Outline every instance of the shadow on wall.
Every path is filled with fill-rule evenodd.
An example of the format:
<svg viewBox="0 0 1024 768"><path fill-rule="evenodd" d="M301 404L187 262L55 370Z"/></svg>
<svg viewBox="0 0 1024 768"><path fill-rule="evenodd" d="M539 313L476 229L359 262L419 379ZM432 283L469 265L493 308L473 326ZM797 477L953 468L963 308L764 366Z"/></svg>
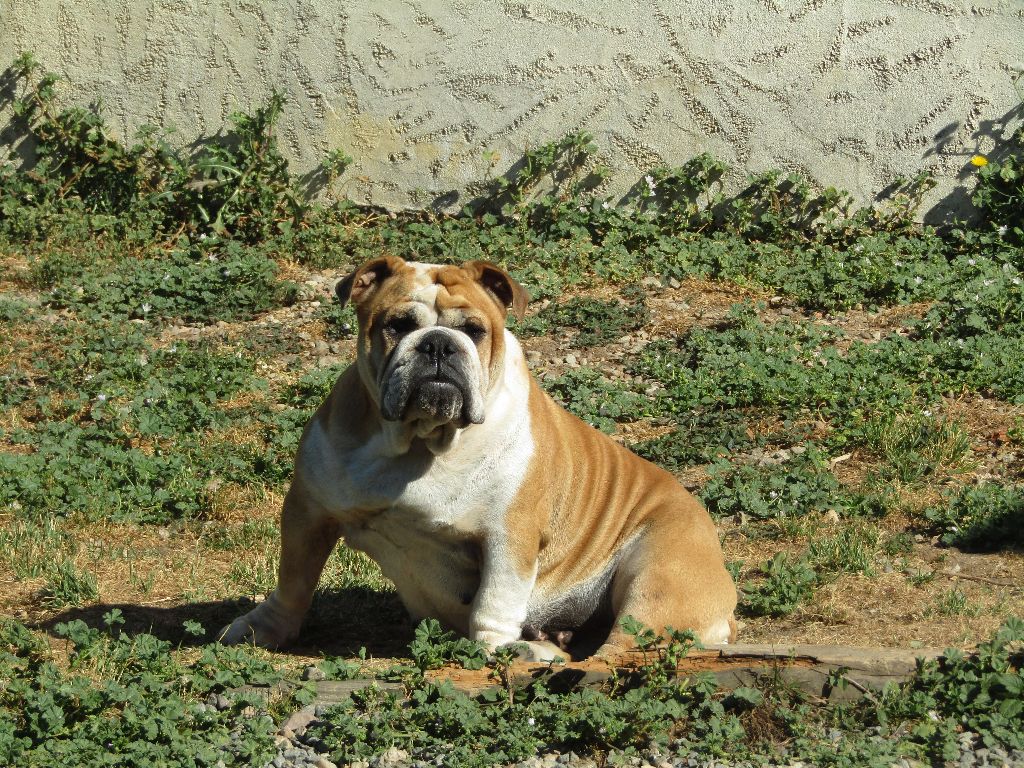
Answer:
<svg viewBox="0 0 1024 768"><path fill-rule="evenodd" d="M998 118L982 120L972 135L974 149L965 152L953 144L954 137L962 125L960 121L951 123L934 136L934 145L925 153L925 157L934 156L963 156L964 162L957 176L960 183L934 205L924 216L924 223L940 227L948 226L963 222L963 212L975 210L972 200L973 190L977 168L970 163L971 156L983 154L989 161L1002 163L1017 154L1019 145L1015 137L1017 131L1024 130L1021 125L1024 120L1024 99L1022 102ZM981 152L981 146L990 142L993 148L987 152Z"/></svg>
<svg viewBox="0 0 1024 768"><path fill-rule="evenodd" d="M0 147L6 147L10 156L16 163L20 171L28 170L35 164L36 154L36 143L32 138L23 119L16 115L13 108L14 103L19 97L17 85L21 75L12 65L0 72L0 112L6 116L0 127ZM5 159L0 155L0 164Z"/></svg>
<svg viewBox="0 0 1024 768"><path fill-rule="evenodd" d="M15 106L18 100L31 96L34 88L39 89L39 84L32 82L24 67L14 64L0 72L0 112L4 117L0 124L0 148L6 149L7 159L0 155L0 164L6 159L12 160L18 172L30 172L39 162L39 143L30 120L18 115ZM182 168L201 172L211 164L223 159L226 151L230 156L244 156L239 151L247 135L241 125L229 130L222 129L212 136L200 137L180 150L171 150L171 154ZM323 160L313 169L296 178L289 177L289 181L301 197L311 201L328 187L350 159L339 153ZM101 104L93 102L82 108L82 112L102 116ZM260 109L279 110L284 102L276 93L268 106ZM256 119L243 115L243 125L254 124L258 130L259 111ZM277 114L275 110L266 123L272 136ZM144 126L138 131L135 141L139 141L150 127ZM71 110L60 109L57 121L70 114ZM287 161L281 158L283 174L287 175ZM194 180L197 185L209 184L209 179ZM160 137L166 133L158 128L153 135ZM127 149L131 143L121 140L120 144Z"/></svg>
<svg viewBox="0 0 1024 768"><path fill-rule="evenodd" d="M596 160L597 148L589 134L576 132L535 150L528 151L499 177L469 185L465 190L452 190L435 198L429 206L436 212L449 212L462 200L467 200L466 207L475 213L501 213L528 200L536 200L549 191L557 191L550 204L600 190L611 172ZM20 171L29 171L38 163L36 138L27 120L16 115L12 105L31 91L24 67L10 65L0 73L0 111L5 117L0 126L0 144ZM967 162L970 156L954 143L963 121L955 121L938 133L925 156L956 157L963 153L965 162L958 175L959 183L922 216L926 223L946 227L976 215L972 201L974 167ZM242 158L240 136L244 131L237 126L211 136L201 137L177 154L180 166L192 173L186 187L202 197L204 189L225 185L214 172L208 172L225 154ZM326 190L338 174L340 154L323 160L316 168L290 179L284 158L274 170L277 178L286 178L294 195L289 198L301 209L300 198L310 201ZM987 156L996 163L1012 155L1015 143L1009 126L1024 119L1024 106L1018 105L998 118L983 120L972 136L976 148L993 142L994 146ZM699 209L698 199L711 202L707 183L686 186L686 178L676 174L675 201ZM646 193L649 182L641 178L615 205L644 207L657 204ZM719 195L715 200L714 219L734 200L749 199L764 186L763 181L729 196ZM284 99L275 93L266 123L272 136L274 119ZM901 190L895 187L881 191L875 200L882 202ZM95 103L83 111L99 114L99 107Z"/></svg>

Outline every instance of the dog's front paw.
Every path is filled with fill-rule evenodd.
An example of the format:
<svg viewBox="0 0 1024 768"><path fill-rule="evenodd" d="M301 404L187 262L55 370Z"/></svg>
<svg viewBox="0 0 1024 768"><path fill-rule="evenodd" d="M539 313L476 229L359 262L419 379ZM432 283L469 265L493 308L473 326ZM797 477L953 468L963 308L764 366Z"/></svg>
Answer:
<svg viewBox="0 0 1024 768"><path fill-rule="evenodd" d="M570 654L553 643L545 640L520 640L513 643L509 643L503 646L514 650L518 659L533 663L547 663L559 660L563 662L571 661Z"/></svg>
<svg viewBox="0 0 1024 768"><path fill-rule="evenodd" d="M277 608L270 598L222 629L218 639L225 645L248 643L269 649L276 649L287 645L297 638L301 624L301 618L296 620Z"/></svg>

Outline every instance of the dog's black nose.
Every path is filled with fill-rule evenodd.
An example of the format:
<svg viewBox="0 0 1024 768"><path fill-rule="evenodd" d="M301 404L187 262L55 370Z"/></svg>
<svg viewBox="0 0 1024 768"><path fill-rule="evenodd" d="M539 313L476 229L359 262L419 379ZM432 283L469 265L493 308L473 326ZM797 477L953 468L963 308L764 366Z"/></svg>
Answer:
<svg viewBox="0 0 1024 768"><path fill-rule="evenodd" d="M415 347L416 351L428 357L432 362L439 363L457 353L458 348L453 339L446 333L442 331L426 333Z"/></svg>

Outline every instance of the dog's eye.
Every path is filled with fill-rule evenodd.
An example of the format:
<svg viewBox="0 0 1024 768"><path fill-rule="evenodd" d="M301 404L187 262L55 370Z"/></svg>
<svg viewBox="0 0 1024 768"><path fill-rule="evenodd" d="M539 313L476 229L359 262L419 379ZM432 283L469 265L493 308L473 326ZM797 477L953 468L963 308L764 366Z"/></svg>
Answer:
<svg viewBox="0 0 1024 768"><path fill-rule="evenodd" d="M470 338L474 342L478 342L486 336L486 330L483 326L476 323L467 323L462 329Z"/></svg>
<svg viewBox="0 0 1024 768"><path fill-rule="evenodd" d="M388 333L394 336L400 336L410 332L417 328L417 323L415 318L410 315L403 315L393 317L387 320L384 325L384 330Z"/></svg>

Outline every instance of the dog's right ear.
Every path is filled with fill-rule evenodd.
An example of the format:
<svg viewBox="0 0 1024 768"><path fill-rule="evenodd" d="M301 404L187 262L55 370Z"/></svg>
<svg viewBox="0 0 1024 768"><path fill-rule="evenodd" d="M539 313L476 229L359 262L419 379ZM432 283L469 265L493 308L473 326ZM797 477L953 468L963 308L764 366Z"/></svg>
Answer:
<svg viewBox="0 0 1024 768"><path fill-rule="evenodd" d="M357 305L374 292L384 280L395 272L404 263L400 258L393 256L385 256L365 263L336 284L335 292L342 306L350 301Z"/></svg>

